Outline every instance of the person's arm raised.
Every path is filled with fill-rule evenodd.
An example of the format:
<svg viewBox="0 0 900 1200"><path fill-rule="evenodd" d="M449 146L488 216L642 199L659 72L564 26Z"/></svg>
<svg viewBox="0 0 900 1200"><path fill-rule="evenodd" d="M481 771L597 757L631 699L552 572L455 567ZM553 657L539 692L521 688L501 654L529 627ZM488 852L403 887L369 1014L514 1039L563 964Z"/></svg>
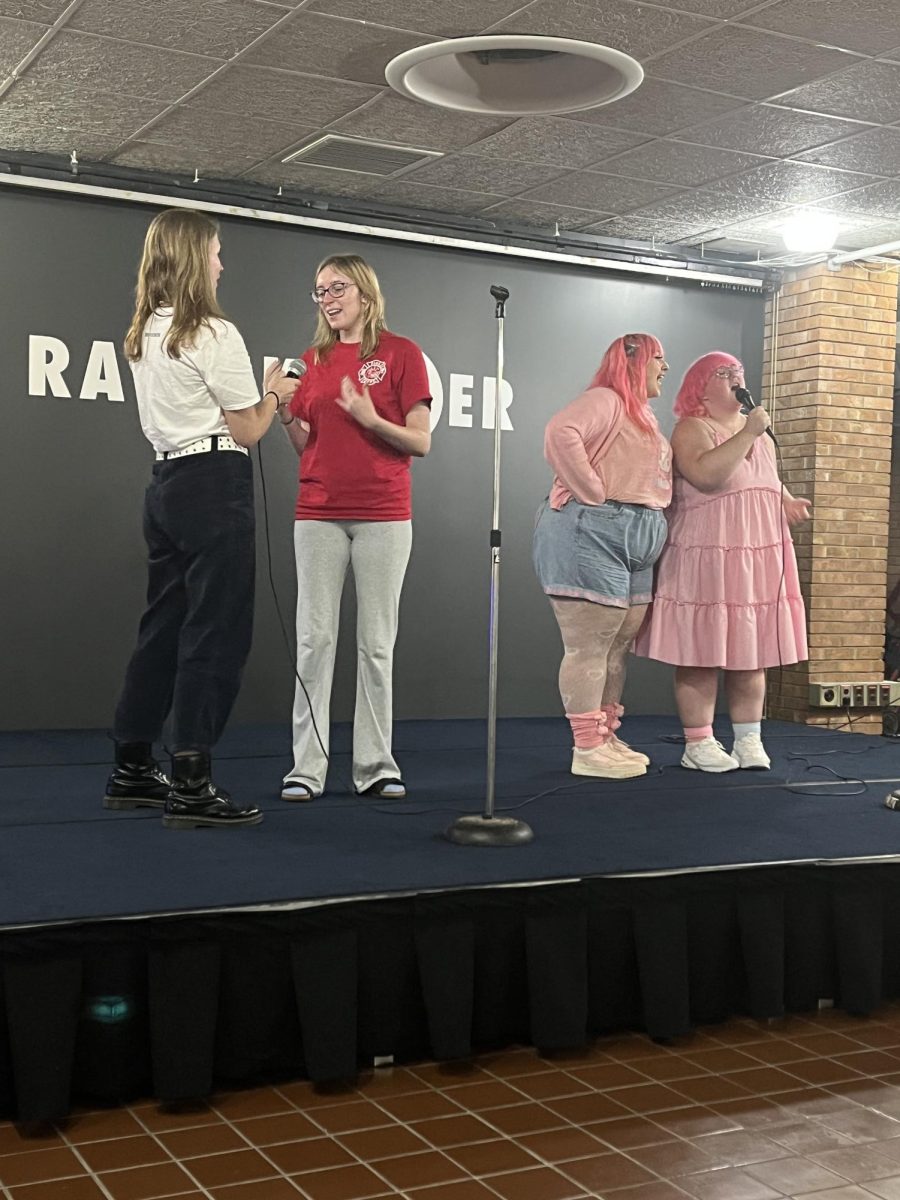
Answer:
<svg viewBox="0 0 900 1200"><path fill-rule="evenodd" d="M348 376L342 379L340 395L336 399L337 404L363 427L400 452L417 457L423 457L428 454L431 444L429 405L423 402L414 404L406 416L404 426L398 425L380 416L375 409L368 387L363 387L361 392L356 389Z"/></svg>
<svg viewBox="0 0 900 1200"><path fill-rule="evenodd" d="M685 418L677 424L671 438L674 461L679 473L701 492L715 492L725 487L734 472L749 452L755 440L763 434L770 424L768 413L759 406L751 411L743 428L717 446L712 431L701 419Z"/></svg>
<svg viewBox="0 0 900 1200"><path fill-rule="evenodd" d="M237 444L249 448L256 444L267 431L277 411L289 403L297 386L297 381L284 375L277 360L265 373L264 394L257 404L242 409L222 410L230 435Z"/></svg>

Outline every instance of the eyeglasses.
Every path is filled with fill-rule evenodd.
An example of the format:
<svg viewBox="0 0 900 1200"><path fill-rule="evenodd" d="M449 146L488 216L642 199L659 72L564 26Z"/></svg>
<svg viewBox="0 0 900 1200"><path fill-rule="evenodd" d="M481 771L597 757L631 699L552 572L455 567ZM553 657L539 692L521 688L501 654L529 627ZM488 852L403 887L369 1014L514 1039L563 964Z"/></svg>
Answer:
<svg viewBox="0 0 900 1200"><path fill-rule="evenodd" d="M734 367L725 367L718 369L713 373L715 377L724 379L740 377L743 373L743 366L736 366Z"/></svg>
<svg viewBox="0 0 900 1200"><path fill-rule="evenodd" d="M316 288L309 294L314 303L319 304L325 300L329 295L336 299L342 297L348 288L355 286L352 282L336 281L329 286L324 288Z"/></svg>

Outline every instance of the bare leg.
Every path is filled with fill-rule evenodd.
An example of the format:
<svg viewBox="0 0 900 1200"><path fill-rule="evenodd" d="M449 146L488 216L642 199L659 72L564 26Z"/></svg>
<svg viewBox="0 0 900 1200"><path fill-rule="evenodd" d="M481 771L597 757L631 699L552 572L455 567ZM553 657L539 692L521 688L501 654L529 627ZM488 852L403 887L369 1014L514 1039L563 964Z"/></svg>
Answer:
<svg viewBox="0 0 900 1200"><path fill-rule="evenodd" d="M759 722L762 718L765 699L766 682L764 669L748 671L725 670L725 686L729 707L729 713L733 722L742 723Z"/></svg>
<svg viewBox="0 0 900 1200"><path fill-rule="evenodd" d="M675 674L675 690L678 713L685 731L685 750L680 764L687 768L716 773L734 770L741 764L714 739L712 727L718 682L718 668L677 667Z"/></svg>
<svg viewBox="0 0 900 1200"><path fill-rule="evenodd" d="M718 683L718 668L687 667L680 666L675 668L675 695L678 714L682 724L686 728L704 727L712 724L714 714Z"/></svg>

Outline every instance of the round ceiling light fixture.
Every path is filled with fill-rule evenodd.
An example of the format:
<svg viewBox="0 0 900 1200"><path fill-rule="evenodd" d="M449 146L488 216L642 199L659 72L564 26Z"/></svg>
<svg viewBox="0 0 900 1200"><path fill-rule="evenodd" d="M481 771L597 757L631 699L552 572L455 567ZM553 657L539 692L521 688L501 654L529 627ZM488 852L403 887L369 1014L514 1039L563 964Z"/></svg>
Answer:
<svg viewBox="0 0 900 1200"><path fill-rule="evenodd" d="M834 245L840 230L839 220L831 214L810 211L796 213L781 226L781 236L788 251L796 253L817 253L830 250Z"/></svg>
<svg viewBox="0 0 900 1200"><path fill-rule="evenodd" d="M568 113L615 102L636 89L644 79L641 64L623 52L591 42L547 36L500 34L444 40L417 47L400 54L388 63L385 74L388 84L401 95L436 107L474 113L513 116Z"/></svg>

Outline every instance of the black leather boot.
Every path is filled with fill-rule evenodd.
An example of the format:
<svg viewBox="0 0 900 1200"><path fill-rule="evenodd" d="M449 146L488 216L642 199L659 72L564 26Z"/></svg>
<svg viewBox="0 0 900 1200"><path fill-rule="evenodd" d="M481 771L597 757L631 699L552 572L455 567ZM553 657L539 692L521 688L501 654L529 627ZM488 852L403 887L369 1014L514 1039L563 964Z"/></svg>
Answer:
<svg viewBox="0 0 900 1200"><path fill-rule="evenodd" d="M163 808L172 784L153 757L151 743L137 742L115 742L115 767L107 782L106 793L103 800L104 807L117 810L129 810L141 807Z"/></svg>
<svg viewBox="0 0 900 1200"><path fill-rule="evenodd" d="M195 752L188 754L178 754L172 758L172 786L166 801L162 824L167 828L224 827L259 824L264 817L257 807L240 807L233 802L229 794L215 785L210 778L211 763L209 753Z"/></svg>

